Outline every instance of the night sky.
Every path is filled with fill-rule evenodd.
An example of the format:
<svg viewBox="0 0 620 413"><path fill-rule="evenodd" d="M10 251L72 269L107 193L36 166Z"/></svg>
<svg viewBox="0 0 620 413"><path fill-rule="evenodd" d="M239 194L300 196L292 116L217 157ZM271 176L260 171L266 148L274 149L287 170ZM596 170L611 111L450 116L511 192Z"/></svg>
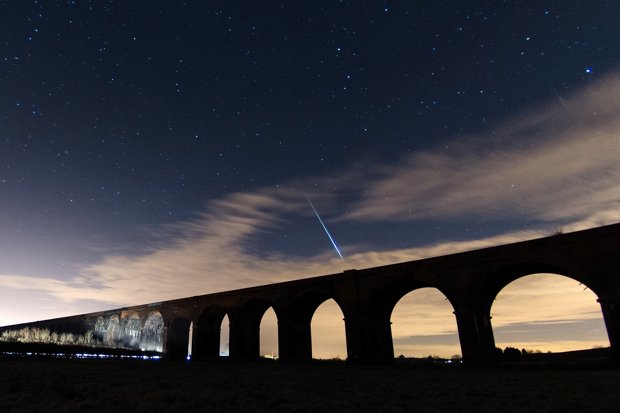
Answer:
<svg viewBox="0 0 620 413"><path fill-rule="evenodd" d="M212 1L7 1L0 2L0 307L0 325L156 301L397 262L620 222L620 4L615 1ZM343 254L341 261L305 196L310 199Z"/></svg>

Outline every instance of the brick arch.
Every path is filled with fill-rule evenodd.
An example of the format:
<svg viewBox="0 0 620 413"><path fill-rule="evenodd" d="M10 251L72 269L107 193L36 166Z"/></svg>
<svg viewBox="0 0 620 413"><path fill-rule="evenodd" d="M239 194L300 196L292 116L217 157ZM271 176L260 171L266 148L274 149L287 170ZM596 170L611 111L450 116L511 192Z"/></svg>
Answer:
<svg viewBox="0 0 620 413"><path fill-rule="evenodd" d="M374 360L380 362L388 362L394 358L394 351L391 324L391 316L395 307L402 298L409 293L422 288L432 288L437 290L448 299L452 308L455 309L455 290L451 290L430 277L417 277L418 273L403 272L390 280L387 276L364 287L364 296L360 298L358 309L348 316L345 312L345 317L347 332L347 350L350 360Z"/></svg>
<svg viewBox="0 0 620 413"><path fill-rule="evenodd" d="M263 315L270 307L273 308L272 302L260 298L251 298L231 313L230 350L230 357L237 359L258 359L260 356L260 325Z"/></svg>
<svg viewBox="0 0 620 413"><path fill-rule="evenodd" d="M224 317L228 315L228 311L223 307L217 304L212 304L205 307L200 313L198 317L194 322L192 356L195 359L219 359L220 349L221 325Z"/></svg>
<svg viewBox="0 0 620 413"><path fill-rule="evenodd" d="M410 290L401 295L393 305L389 315L390 333L395 357L401 354L412 355L412 349L403 349L401 344L396 343L395 332L399 330L402 335L405 330L408 336L415 333L420 334L420 324L431 322L431 324L426 324L427 328L433 328L438 325L445 325L449 329L454 331L452 343L447 341L443 343L458 346L459 342L457 336L458 327L456 321L454 304L450 301L450 297L441 288L431 285L425 285ZM413 306L420 305L420 302L424 300L424 297L433 296L432 306L437 306L438 313L433 307L433 311L428 320L423 320L419 317L406 317L395 315L395 311L400 304L404 304L405 298L411 293L415 294L415 301L410 298L406 305ZM413 353L416 357L423 356L427 356L431 354L438 355L437 349L429 350L431 353L420 354L420 348L416 348ZM414 347L419 347L424 344L417 341L412 341L408 344ZM412 330L407 330L403 329L404 324L413 324ZM443 356L448 357L457 353L451 350L450 354L443 354ZM431 334L427 331L421 334ZM397 347L401 348L397 352ZM436 324L437 321L442 324Z"/></svg>
<svg viewBox="0 0 620 413"><path fill-rule="evenodd" d="M549 281L553 280L559 284L548 285L544 288L531 284L527 284L527 289L513 297L515 303L519 303L518 299L525 299L530 291L537 291L542 302L533 303L527 309L538 309L540 305L544 306L549 303L556 303L567 298L563 293L560 297L556 292L564 290L553 290L561 284L567 288L566 294L576 294L570 302L574 304L579 303L592 312L591 319L602 324L604 320L603 309L596 302L600 303L600 299L595 290L587 283L588 277L571 276L560 270L549 271L527 271L524 275L512 276L512 280L503 286L497 293L489 310L493 320L494 336L498 332L497 327L507 322L506 318L512 316L517 317L510 322L523 323L543 323L558 317L571 321L574 314L568 309L554 305L553 318L547 318L545 312L538 311L527 316L522 315L522 306L505 308L500 309L499 303L495 299L506 290L510 289L515 282L529 277L533 282L546 276ZM592 340L600 340L602 337L593 337L579 326L575 326L570 330L572 334L563 338L570 341L574 338L579 342L579 337L588 337ZM497 340L505 343L497 347L511 346L518 341L528 341L526 336L519 335L520 339L512 338ZM574 344L565 344L565 351L580 350L589 348L583 344L572 343ZM560 327L548 326L545 334L562 334ZM607 340L599 344L606 346L610 344L609 337L609 331L607 331ZM548 351L548 349L535 347L537 344L530 344L534 347L524 346L529 349L534 348L541 350ZM578 281L582 286L577 286ZM562 340L556 337L555 340Z"/></svg>
<svg viewBox="0 0 620 413"><path fill-rule="evenodd" d="M121 330L120 345L125 348L138 349L140 346L140 339L142 331L142 325L138 311L128 311L122 313L120 322Z"/></svg>
<svg viewBox="0 0 620 413"><path fill-rule="evenodd" d="M601 288L594 278L590 277L581 270L576 270L569 267L551 263L539 262L525 262L504 267L493 273L484 280L481 290L482 307L486 310L490 310L494 301L499 293L507 286L515 280L531 275L545 273L553 274L569 278L581 283L593 291L596 296L600 298Z"/></svg>
<svg viewBox="0 0 620 413"><path fill-rule="evenodd" d="M347 318L346 307L341 306L335 299L329 298L320 303L311 315L310 324L312 348L312 358L336 357L339 359L342 357L348 358L347 339L346 332ZM323 313L319 314L320 310Z"/></svg>
<svg viewBox="0 0 620 413"><path fill-rule="evenodd" d="M307 290L297 295L293 300L288 310L295 319L304 322L310 322L314 314L319 306L330 299L334 300L342 312L346 317L346 306L338 295L316 289L318 290Z"/></svg>
<svg viewBox="0 0 620 413"><path fill-rule="evenodd" d="M164 320L162 314L158 311L152 311L147 315L142 328L140 343L140 349L144 351L148 351L163 352L164 348L163 346L164 342Z"/></svg>
<svg viewBox="0 0 620 413"><path fill-rule="evenodd" d="M290 301L274 306L274 310L278 316L278 326L279 354L281 359L286 360L308 361L312 359L311 320L317 308L324 302L330 299L334 300L346 318L346 312L339 296L331 293L327 290L315 289L303 289L295 295Z"/></svg>
<svg viewBox="0 0 620 413"><path fill-rule="evenodd" d="M246 320L249 322L256 323L260 324L260 322L265 312L271 307L273 308L273 304L269 301L263 299L257 298L252 298L245 303L241 307L237 313L235 318Z"/></svg>
<svg viewBox="0 0 620 413"><path fill-rule="evenodd" d="M373 294L369 296L365 304L367 310L372 311L375 316L389 320L395 307L404 296L414 291L424 288L432 288L437 290L447 298L453 308L455 307L450 298L450 292L441 286L427 283L412 279L401 279L394 282L388 283L376 290Z"/></svg>

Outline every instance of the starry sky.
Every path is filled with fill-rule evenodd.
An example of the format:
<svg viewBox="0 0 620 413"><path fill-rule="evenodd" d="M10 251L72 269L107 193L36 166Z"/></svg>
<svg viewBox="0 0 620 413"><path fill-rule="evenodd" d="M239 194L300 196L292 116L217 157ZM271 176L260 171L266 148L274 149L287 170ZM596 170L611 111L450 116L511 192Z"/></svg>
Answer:
<svg viewBox="0 0 620 413"><path fill-rule="evenodd" d="M0 325L182 297L416 259L620 222L620 5L615 1L258 1L36 1L4 0L0 18ZM426 341L437 343L455 331L451 309L438 311L440 300L419 310L403 302L402 316L411 323L439 312L452 318L447 325L438 322L415 335L411 331L394 334L403 343ZM594 310L575 305L572 314L551 314L547 318L565 326L595 322L596 297L584 297ZM520 320L509 318L495 330L541 326L530 321L541 309ZM345 258L339 257L306 198L310 199ZM528 299L528 285L548 279L531 277L522 289L519 307ZM588 336L588 345L607 340L604 332ZM554 337L540 340L559 343L569 339ZM565 291L551 282L550 291Z"/></svg>

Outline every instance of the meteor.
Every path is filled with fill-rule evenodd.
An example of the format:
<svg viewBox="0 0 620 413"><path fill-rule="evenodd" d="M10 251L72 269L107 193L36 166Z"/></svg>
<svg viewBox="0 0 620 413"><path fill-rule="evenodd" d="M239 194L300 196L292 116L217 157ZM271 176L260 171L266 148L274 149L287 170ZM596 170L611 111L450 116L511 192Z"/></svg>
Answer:
<svg viewBox="0 0 620 413"><path fill-rule="evenodd" d="M309 198L305 193L304 195L315 214L327 235L337 253L340 257L343 262L345 260L344 259L337 245L320 216L312 203Z"/></svg>

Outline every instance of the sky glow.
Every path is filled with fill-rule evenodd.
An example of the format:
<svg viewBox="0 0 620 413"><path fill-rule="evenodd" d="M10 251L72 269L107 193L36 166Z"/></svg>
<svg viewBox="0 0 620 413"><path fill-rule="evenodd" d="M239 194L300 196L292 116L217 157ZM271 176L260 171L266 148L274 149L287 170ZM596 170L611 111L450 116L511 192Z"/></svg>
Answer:
<svg viewBox="0 0 620 413"><path fill-rule="evenodd" d="M110 1L87 5L80 2L14 2L0 18L0 114L0 326L328 274L453 253L620 222L620 25L620 3L610 1L582 4L465 3L457 9L443 4L340 2L203 2L199 4ZM595 296L561 279L539 276L521 278L497 297L493 322L497 344L549 350L606 345ZM396 354L449 356L460 351L454 342L455 324L449 304L435 292L422 291L405 296L392 314ZM342 314L332 308L332 321L313 332L313 340L330 340L342 326ZM316 354L343 357L341 342L322 348ZM326 228L337 234L342 253ZM316 228L316 217L332 243ZM321 208L321 218L310 199Z"/></svg>

